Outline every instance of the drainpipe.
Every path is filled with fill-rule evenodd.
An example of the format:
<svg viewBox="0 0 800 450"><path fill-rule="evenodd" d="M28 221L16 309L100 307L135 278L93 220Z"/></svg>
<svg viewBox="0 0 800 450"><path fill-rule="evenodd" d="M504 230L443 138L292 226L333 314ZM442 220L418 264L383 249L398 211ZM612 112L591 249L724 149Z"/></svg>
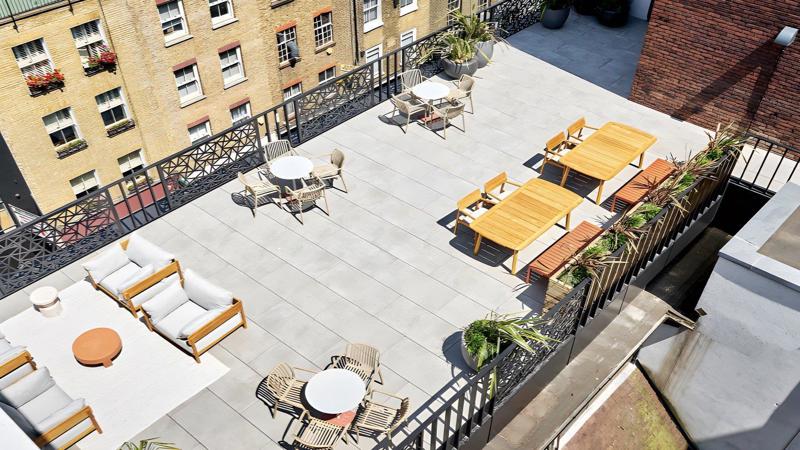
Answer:
<svg viewBox="0 0 800 450"><path fill-rule="evenodd" d="M356 0L351 0L352 16L352 24L353 30L352 34L353 38L353 65L356 66L358 65L360 58L359 40L358 36L359 30L358 23L357 4Z"/></svg>

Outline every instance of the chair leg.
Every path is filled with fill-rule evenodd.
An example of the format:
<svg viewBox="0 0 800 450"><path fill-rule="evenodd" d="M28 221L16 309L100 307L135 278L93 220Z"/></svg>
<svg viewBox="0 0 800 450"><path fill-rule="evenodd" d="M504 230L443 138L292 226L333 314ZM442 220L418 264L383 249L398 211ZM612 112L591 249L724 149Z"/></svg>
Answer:
<svg viewBox="0 0 800 450"><path fill-rule="evenodd" d="M344 190L347 194L348 190L345 181L342 174L340 172L339 177L341 179L344 189Z"/></svg>
<svg viewBox="0 0 800 450"><path fill-rule="evenodd" d="M540 167L540 174L543 174L545 169L545 166L547 162L547 157L545 156Z"/></svg>
<svg viewBox="0 0 800 450"><path fill-rule="evenodd" d="M458 226L459 222L457 217L455 223L453 230L454 235L457 235Z"/></svg>
<svg viewBox="0 0 800 450"><path fill-rule="evenodd" d="M471 92L469 96L470 101L471 113L474 114L474 106L472 94Z"/></svg>
<svg viewBox="0 0 800 450"><path fill-rule="evenodd" d="M329 207L327 199L327 197L323 190L323 197L325 204L325 211L326 215L330 216L329 211Z"/></svg>
<svg viewBox="0 0 800 450"><path fill-rule="evenodd" d="M466 132L466 124L465 117L462 113L461 118L462 116L462 130L465 134Z"/></svg>
<svg viewBox="0 0 800 450"><path fill-rule="evenodd" d="M403 134L407 134L407 130L410 124L410 120L411 116L407 114L406 119L407 117L405 128L405 130L401 124L401 130L405 133Z"/></svg>

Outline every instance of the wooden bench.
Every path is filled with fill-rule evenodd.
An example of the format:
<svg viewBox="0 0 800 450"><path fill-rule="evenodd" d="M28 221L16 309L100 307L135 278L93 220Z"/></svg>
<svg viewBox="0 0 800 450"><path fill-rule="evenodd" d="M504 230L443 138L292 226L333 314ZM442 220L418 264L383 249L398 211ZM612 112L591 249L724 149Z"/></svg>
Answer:
<svg viewBox="0 0 800 450"><path fill-rule="evenodd" d="M528 267L526 277L526 283L530 283L531 273L534 272L544 278L549 278L555 275L569 260L573 256L581 251L603 232L603 228L583 220L576 228L565 234L538 256Z"/></svg>
<svg viewBox="0 0 800 450"><path fill-rule="evenodd" d="M616 202L619 200L630 206L635 204L642 200L654 186L656 186L666 180L675 170L674 165L663 159L657 159L645 169L639 173L625 184L621 189L616 192L612 198L611 207L611 212L615 211Z"/></svg>

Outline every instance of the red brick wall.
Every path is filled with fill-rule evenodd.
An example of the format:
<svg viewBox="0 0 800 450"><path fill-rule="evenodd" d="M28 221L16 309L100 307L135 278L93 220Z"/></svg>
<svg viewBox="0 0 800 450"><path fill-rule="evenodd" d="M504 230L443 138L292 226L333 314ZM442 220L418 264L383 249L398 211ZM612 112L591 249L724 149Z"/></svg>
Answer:
<svg viewBox="0 0 800 450"><path fill-rule="evenodd" d="M652 15L631 95L632 100L684 120L710 128L721 122L733 121L744 127L750 125L752 130L791 144L800 145L800 39L784 51L772 41L784 25L800 27L800 3L796 0L764 0L757 2L745 0L655 0Z"/></svg>

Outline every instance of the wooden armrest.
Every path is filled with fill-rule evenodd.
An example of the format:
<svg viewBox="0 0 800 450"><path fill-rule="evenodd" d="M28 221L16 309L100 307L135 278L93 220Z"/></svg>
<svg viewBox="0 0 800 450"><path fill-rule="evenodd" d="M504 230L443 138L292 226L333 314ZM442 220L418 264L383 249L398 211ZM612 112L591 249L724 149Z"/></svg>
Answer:
<svg viewBox="0 0 800 450"><path fill-rule="evenodd" d="M234 303L220 315L216 317L187 337L187 342L192 345L197 343L201 339L216 329L228 320L243 312L243 308L241 300L234 298Z"/></svg>
<svg viewBox="0 0 800 450"><path fill-rule="evenodd" d="M495 194L491 192L487 192L486 195L492 198L487 200L491 200L494 199L498 201L499 201L503 200L500 197Z"/></svg>
<svg viewBox="0 0 800 450"><path fill-rule="evenodd" d="M26 350L22 349L19 355L16 356L2 365L0 368L0 378L4 377L12 372L28 363L30 363L34 371L37 368L30 353Z"/></svg>
<svg viewBox="0 0 800 450"><path fill-rule="evenodd" d="M86 406L63 422L42 434L34 440L34 443L40 447L43 447L74 427L84 420L92 418L93 414L90 406Z"/></svg>
<svg viewBox="0 0 800 450"><path fill-rule="evenodd" d="M599 128L591 126L586 125L585 124L583 128L585 128L593 130L598 130Z"/></svg>
<svg viewBox="0 0 800 450"><path fill-rule="evenodd" d="M122 296L124 299L129 300L166 278L175 273L178 273L181 283L183 282L183 278L179 263L177 259L163 268L157 271L148 277L123 291Z"/></svg>
<svg viewBox="0 0 800 450"><path fill-rule="evenodd" d="M514 186L521 187L523 186L523 183L522 183L508 179L506 181L507 184L510 184Z"/></svg>
<svg viewBox="0 0 800 450"><path fill-rule="evenodd" d="M459 212L473 219L477 219L474 215L473 216L469 210L461 209L460 208Z"/></svg>

